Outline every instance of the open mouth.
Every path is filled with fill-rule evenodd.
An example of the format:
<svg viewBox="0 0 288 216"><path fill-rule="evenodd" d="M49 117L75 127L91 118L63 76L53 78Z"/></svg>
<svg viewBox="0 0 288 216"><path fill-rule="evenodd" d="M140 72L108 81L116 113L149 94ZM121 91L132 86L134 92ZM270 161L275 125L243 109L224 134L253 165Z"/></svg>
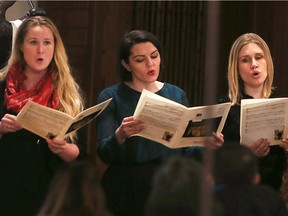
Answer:
<svg viewBox="0 0 288 216"><path fill-rule="evenodd" d="M254 77L259 75L261 73L257 71L253 72L252 74Z"/></svg>
<svg viewBox="0 0 288 216"><path fill-rule="evenodd" d="M150 75L154 75L155 73L155 71L153 70L149 70L148 74Z"/></svg>

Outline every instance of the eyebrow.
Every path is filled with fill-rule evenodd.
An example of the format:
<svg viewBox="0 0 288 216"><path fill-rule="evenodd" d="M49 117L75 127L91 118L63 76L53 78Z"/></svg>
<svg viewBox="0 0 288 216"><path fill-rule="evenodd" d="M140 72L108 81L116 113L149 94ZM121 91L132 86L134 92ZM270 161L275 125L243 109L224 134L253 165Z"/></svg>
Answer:
<svg viewBox="0 0 288 216"><path fill-rule="evenodd" d="M144 57L146 55L140 55L142 54L133 56L133 59L139 57ZM155 53L158 52L158 49L157 49L150 54L151 55Z"/></svg>
<svg viewBox="0 0 288 216"><path fill-rule="evenodd" d="M264 55L264 52L257 52L259 53L255 53L255 55ZM247 57L251 55L246 54L248 55L239 56L239 58Z"/></svg>
<svg viewBox="0 0 288 216"><path fill-rule="evenodd" d="M30 40L39 40L39 38L35 37L30 37L29 39L29 37L25 39ZM42 38L45 40L53 40L53 38ZM40 40L42 40L41 38Z"/></svg>

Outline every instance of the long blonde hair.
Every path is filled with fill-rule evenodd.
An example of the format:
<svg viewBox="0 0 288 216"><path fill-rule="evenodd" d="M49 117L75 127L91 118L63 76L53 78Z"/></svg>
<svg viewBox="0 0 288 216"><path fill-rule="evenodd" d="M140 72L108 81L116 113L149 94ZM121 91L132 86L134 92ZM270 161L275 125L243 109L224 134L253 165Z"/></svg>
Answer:
<svg viewBox="0 0 288 216"><path fill-rule="evenodd" d="M44 26L50 29L54 37L54 43L55 45L53 58L48 68L54 71L54 79L53 81L56 92L59 98L59 105L58 110L66 113L74 117L81 111L83 110L83 99L80 93L80 87L75 81L71 73L70 67L68 63L68 59L64 45L58 30L55 24L48 17L42 16L35 16L27 19L21 24L17 32L12 53L5 68L3 68L0 74L0 79L3 80L6 78L8 72L15 63L19 64L24 71L26 65L21 48L24 42L24 40L30 28L37 26ZM76 134L74 134L70 137L73 141L75 137L76 139Z"/></svg>
<svg viewBox="0 0 288 216"><path fill-rule="evenodd" d="M230 51L228 66L228 77L229 93L229 97L233 105L236 104L240 104L241 98L243 98L244 89L244 85L242 80L239 74L238 64L238 60L239 54L242 48L249 43L253 43L257 45L261 48L264 53L264 57L267 63L267 77L264 83L263 89L262 91L264 98L269 98L274 88L272 85L273 83L274 72L274 68L272 59L269 48L265 41L258 35L254 33L246 33L237 38L232 47Z"/></svg>

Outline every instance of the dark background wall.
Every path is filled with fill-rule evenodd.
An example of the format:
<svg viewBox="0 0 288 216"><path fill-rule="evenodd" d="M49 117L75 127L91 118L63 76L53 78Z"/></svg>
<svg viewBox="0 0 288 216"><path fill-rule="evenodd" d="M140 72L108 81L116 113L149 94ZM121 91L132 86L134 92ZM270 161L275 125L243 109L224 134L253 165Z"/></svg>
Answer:
<svg viewBox="0 0 288 216"><path fill-rule="evenodd" d="M269 45L274 60L275 72L275 85L280 96L287 96L288 44L288 13L288 2L281 1L185 1L72 1L39 1L38 6L46 10L48 16L55 21L60 31L67 49L70 61L78 81L85 92L88 106L95 104L97 96L102 89L116 83L118 79L115 69L115 58L120 37L126 31L134 29L144 29L152 32L159 37L163 50L161 57L165 64L165 70L161 74L160 80L170 82L181 87L186 91L192 106L215 103L220 96L227 93L227 64L230 47L235 39L243 33L252 32L259 34ZM97 139L94 126L90 124L87 128L87 141L91 160L95 160L103 171L106 166L96 157Z"/></svg>

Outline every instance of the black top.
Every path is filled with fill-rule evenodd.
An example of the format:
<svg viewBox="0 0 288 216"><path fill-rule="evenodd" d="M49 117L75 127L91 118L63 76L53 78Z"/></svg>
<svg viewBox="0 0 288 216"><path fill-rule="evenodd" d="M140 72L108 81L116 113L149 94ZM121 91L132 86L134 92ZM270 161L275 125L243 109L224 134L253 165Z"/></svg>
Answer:
<svg viewBox="0 0 288 216"><path fill-rule="evenodd" d="M64 162L55 154L49 149L46 141L40 137L24 129L23 129L13 133L5 133L0 140L0 209L1 215L25 215L30 216L36 214L45 196L46 191L54 174ZM15 114L8 111L4 102L4 98L5 82L0 82L0 120L7 113ZM80 155L77 158L83 158L86 154L85 146L79 144Z"/></svg>

